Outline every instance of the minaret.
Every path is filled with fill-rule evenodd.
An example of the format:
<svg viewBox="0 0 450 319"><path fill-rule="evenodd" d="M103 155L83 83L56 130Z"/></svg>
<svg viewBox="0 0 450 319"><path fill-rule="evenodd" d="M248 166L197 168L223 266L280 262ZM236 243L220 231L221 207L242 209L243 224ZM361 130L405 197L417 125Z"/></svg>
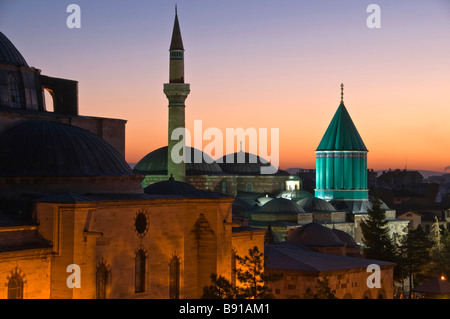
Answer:
<svg viewBox="0 0 450 319"><path fill-rule="evenodd" d="M356 128L344 104L343 84L341 84L341 97L340 104L335 114L316 151L316 183L315 196L327 200L335 200L349 202L368 201L367 176L367 149Z"/></svg>
<svg viewBox="0 0 450 319"><path fill-rule="evenodd" d="M168 142L168 176L172 176L177 181L185 181L186 177L185 169L184 150L185 142L184 137L176 136L172 140L172 132L178 128L185 129L185 101L190 91L190 85L184 82L184 50L177 13L177 9L175 6L175 19L170 49L170 58L169 83L164 83L164 92L169 101ZM172 155L172 149L176 146L174 157ZM182 161L180 157L182 155Z"/></svg>

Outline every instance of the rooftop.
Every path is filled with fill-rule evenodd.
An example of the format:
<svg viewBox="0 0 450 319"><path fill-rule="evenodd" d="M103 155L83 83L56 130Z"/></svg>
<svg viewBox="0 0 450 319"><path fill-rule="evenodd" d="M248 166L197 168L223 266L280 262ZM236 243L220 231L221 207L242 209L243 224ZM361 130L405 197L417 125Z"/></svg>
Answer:
<svg viewBox="0 0 450 319"><path fill-rule="evenodd" d="M341 102L321 141L316 151L368 151L354 124L343 102Z"/></svg>

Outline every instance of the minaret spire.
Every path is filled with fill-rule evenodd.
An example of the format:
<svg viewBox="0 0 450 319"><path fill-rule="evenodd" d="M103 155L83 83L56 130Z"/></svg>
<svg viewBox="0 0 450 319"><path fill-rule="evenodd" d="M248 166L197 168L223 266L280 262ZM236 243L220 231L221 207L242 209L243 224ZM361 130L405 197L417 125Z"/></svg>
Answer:
<svg viewBox="0 0 450 319"><path fill-rule="evenodd" d="M340 103L343 104L343 99L344 95L343 91L344 93L344 85L342 82L340 88L341 86L341 99Z"/></svg>

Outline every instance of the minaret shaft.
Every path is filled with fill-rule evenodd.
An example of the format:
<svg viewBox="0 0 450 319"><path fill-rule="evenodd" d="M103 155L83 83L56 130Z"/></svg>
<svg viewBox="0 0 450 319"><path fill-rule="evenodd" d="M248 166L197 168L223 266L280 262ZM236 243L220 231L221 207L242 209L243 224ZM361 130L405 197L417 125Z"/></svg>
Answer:
<svg viewBox="0 0 450 319"><path fill-rule="evenodd" d="M169 102L168 123L168 177L172 176L177 181L186 181L186 173L184 152L185 146L185 140L184 136L185 130L185 101L190 91L190 85L184 82L184 50L177 14L176 14L170 50L169 83L164 84L164 92Z"/></svg>

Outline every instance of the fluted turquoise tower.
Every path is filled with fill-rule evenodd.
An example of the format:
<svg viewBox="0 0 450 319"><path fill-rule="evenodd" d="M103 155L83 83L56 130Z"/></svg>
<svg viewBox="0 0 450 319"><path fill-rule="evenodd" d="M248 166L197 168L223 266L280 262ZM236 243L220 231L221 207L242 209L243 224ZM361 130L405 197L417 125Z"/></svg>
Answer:
<svg viewBox="0 0 450 319"><path fill-rule="evenodd" d="M316 183L315 196L327 200L356 201L368 201L367 176L367 149L354 124L343 102L343 84L341 84L341 99L340 104L319 145L316 150Z"/></svg>

